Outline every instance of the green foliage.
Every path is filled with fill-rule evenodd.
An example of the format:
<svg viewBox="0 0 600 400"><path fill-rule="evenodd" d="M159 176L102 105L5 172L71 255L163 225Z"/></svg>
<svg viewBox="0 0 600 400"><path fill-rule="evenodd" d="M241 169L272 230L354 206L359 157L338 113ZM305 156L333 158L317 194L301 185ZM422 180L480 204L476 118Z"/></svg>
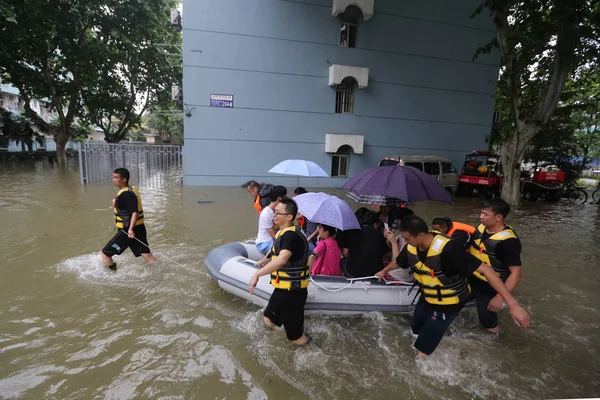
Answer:
<svg viewBox="0 0 600 400"><path fill-rule="evenodd" d="M108 140L117 141L132 127L139 123L140 109L165 99L170 93L170 84L179 80L178 69L171 65L154 45L161 43L180 43L180 34L168 29L168 10L175 5L175 0L81 0L73 1L51 0L0 0L0 35L5 39L0 47L0 79L18 88L25 103L26 114L37 126L53 134L59 147L59 156L64 155L64 145L73 136L72 127L77 120L99 124L101 121ZM29 100L48 98L52 109L58 113L58 125L49 124L29 107ZM117 127L113 126L114 121L118 121ZM143 103L139 100L144 94Z"/></svg>
<svg viewBox="0 0 600 400"><path fill-rule="evenodd" d="M146 122L146 126L159 132L159 134L166 136L170 138L177 137L182 143L184 138L183 129L183 111L181 110L172 109L170 110L157 111L151 114L151 115Z"/></svg>
<svg viewBox="0 0 600 400"><path fill-rule="evenodd" d="M33 143L36 142L41 145L44 141L44 137L33 130L27 119L12 113L0 107L0 147L8 147L10 141L14 141L22 146L22 150L25 151L25 145L29 151L32 151Z"/></svg>

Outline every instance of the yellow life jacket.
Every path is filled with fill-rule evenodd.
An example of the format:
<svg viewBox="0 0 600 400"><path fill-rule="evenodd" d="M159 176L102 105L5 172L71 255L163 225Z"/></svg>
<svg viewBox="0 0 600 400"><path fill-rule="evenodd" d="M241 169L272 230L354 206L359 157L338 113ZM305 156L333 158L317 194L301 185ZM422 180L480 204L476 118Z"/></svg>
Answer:
<svg viewBox="0 0 600 400"><path fill-rule="evenodd" d="M281 230L277 232L274 244L271 250L271 261L278 257L281 250L281 243L283 235L289 231L295 232L298 236L302 238L304 245L304 254L302 260L293 262L289 261L280 269L271 273L271 283L275 288L287 290L298 290L307 288L309 281L309 268L307 264L308 258L308 244L306 238L297 226L293 226Z"/></svg>
<svg viewBox="0 0 600 400"><path fill-rule="evenodd" d="M506 226L503 230L495 233L482 242L481 239L486 229L484 225L479 225L477 229L471 237L472 241L469 250L470 254L474 256L483 262L491 266L494 271L499 275L503 282L510 276L510 270L499 261L495 254L496 248L499 243L505 240L513 238L517 239L518 237L514 231L510 226ZM487 278L476 270L473 275L482 280L487 282Z"/></svg>
<svg viewBox="0 0 600 400"><path fill-rule="evenodd" d="M115 224L118 229L124 229L129 227L132 215L125 210L121 210L117 208L118 199L121 194L125 192L130 192L134 194L137 198L137 206L138 218L136 222L135 226L138 226L144 223L144 215L142 206L141 197L138 190L136 186L129 186L119 190L115 199L114 213L115 217Z"/></svg>
<svg viewBox="0 0 600 400"><path fill-rule="evenodd" d="M421 294L428 303L436 305L453 305L463 303L467 300L470 294L470 288L466 279L460 275L450 276L446 276L441 269L441 255L444 248L451 240L448 236L433 232L429 232L434 235L434 237L428 250L426 258L424 262L421 261L418 254L417 248L407 244L408 258L414 278L421 289Z"/></svg>

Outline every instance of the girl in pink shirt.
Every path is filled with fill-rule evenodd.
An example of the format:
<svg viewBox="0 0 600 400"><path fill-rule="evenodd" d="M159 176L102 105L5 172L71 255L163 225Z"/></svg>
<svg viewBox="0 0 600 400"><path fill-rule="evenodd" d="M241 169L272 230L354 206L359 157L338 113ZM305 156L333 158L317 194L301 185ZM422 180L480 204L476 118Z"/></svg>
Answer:
<svg viewBox="0 0 600 400"><path fill-rule="evenodd" d="M341 251L338 246L337 242L334 237L337 229L320 223L317 228L318 235L321 240L318 241L316 246L309 258L308 264L311 269L310 274L315 275L343 276L342 275L340 267Z"/></svg>

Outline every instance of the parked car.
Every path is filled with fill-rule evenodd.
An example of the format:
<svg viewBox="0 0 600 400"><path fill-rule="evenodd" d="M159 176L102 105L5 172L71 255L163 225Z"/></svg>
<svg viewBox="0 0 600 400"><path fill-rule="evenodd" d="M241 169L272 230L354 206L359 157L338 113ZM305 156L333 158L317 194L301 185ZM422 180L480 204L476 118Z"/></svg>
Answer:
<svg viewBox="0 0 600 400"><path fill-rule="evenodd" d="M441 184L452 194L455 194L458 186L459 179L459 175L450 160L444 157L435 155L405 154L393 154L385 157L380 161L379 166L404 166L413 167L436 177Z"/></svg>

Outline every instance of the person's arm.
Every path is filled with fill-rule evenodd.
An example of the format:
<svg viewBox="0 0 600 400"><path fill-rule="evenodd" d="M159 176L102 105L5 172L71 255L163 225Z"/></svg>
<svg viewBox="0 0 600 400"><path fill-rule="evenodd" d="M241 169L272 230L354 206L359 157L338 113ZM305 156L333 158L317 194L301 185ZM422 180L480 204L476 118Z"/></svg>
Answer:
<svg viewBox="0 0 600 400"><path fill-rule="evenodd" d="M318 231L317 230L313 231L307 238L308 243L309 242L313 240L316 236L318 233Z"/></svg>
<svg viewBox="0 0 600 400"><path fill-rule="evenodd" d="M266 229L269 234L274 241L276 236L276 235L275 231L273 227L271 227Z"/></svg>
<svg viewBox="0 0 600 400"><path fill-rule="evenodd" d="M498 275L489 265L482 263L478 269L477 267L477 272L478 272L485 276L489 283L498 293L504 300L509 308L510 313L515 323L520 327L528 328L530 324L530 318L527 312L518 304L516 300L511 294L506 285L502 281Z"/></svg>
<svg viewBox="0 0 600 400"><path fill-rule="evenodd" d="M314 263L314 262L316 259L316 257L314 253L312 253L309 257L307 262L307 266L308 265L310 269Z"/></svg>
<svg viewBox="0 0 600 400"><path fill-rule="evenodd" d="M387 266L380 271L375 274L380 282L385 275L390 271L397 268L401 268L406 269L409 267L408 262L408 256L406 246L400 252L398 256L391 261Z"/></svg>
<svg viewBox="0 0 600 400"><path fill-rule="evenodd" d="M397 238L393 232L392 231L388 231L384 234L388 242L391 246L392 250L392 258L395 259L400 254L400 250L401 250L398 244Z"/></svg>
<svg viewBox="0 0 600 400"><path fill-rule="evenodd" d="M288 261L292 255L291 251L282 249L277 257L264 266L254 273L249 283L249 290L250 294L254 295L254 289L256 286L260 277L269 274L276 271L284 266Z"/></svg>
<svg viewBox="0 0 600 400"><path fill-rule="evenodd" d="M521 249L521 245L518 239L508 239L498 245L496 251L498 259L505 265L508 265L508 269L510 270L510 275L504 283L508 290L512 293L522 279L522 271L520 255ZM497 295L488 303L488 310L494 312L498 312L501 308L504 301L501 296Z"/></svg>

